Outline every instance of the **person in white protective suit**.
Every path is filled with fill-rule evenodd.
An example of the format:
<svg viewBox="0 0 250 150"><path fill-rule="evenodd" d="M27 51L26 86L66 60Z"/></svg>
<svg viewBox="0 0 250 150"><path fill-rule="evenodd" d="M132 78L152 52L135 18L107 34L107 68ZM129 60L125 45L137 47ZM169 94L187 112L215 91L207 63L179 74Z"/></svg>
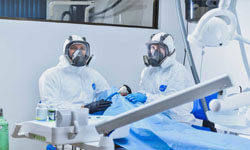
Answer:
<svg viewBox="0 0 250 150"><path fill-rule="evenodd" d="M63 55L60 56L59 63L58 65L45 71L41 76L39 80L39 88L41 100L49 105L57 105L57 107L85 107L89 108L89 112L92 113L106 110L111 104L111 102L102 100L95 101L95 98L100 94L106 90L110 88L108 84L104 78L98 72L91 68L87 66L91 60L92 56L90 56L90 45L83 36L83 38L76 35L73 35L66 39L63 48Z"/></svg>
<svg viewBox="0 0 250 150"><path fill-rule="evenodd" d="M143 70L141 74L140 87L141 90L139 92L131 94L125 97L128 100L133 103L141 102L142 103L153 101L181 90L194 85L190 72L181 64L176 60L175 48L173 39L171 35L166 33L160 33L151 35L150 42L146 43L147 47L147 55L142 57L146 66ZM169 110L164 113L174 120L182 122L191 123L195 120L193 116L190 112L191 112L193 107L193 103L191 102L174 108Z"/></svg>

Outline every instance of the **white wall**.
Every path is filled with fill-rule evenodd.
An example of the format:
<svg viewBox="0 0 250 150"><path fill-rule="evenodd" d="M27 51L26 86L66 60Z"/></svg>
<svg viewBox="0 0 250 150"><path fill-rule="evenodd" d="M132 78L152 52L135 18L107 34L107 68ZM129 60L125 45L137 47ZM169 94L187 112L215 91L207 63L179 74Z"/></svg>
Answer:
<svg viewBox="0 0 250 150"><path fill-rule="evenodd" d="M235 85L240 85L243 87L249 86L249 81L243 65L239 46L237 41L232 41L232 42L227 45L227 46L215 48L205 48L205 54L203 60L202 75L202 79L203 81L217 76L223 74L230 74L234 81ZM250 33L249 29L250 25L250 19L249 21L250 16L249 11L250 5L250 1L242 0L237 0L237 12L240 24L241 29L244 37L250 39ZM200 69L201 53L201 49L198 48L193 45L191 45L198 71ZM250 61L250 47L249 45L245 45L247 56ZM196 24L191 24L189 25L190 29L190 34L194 28Z"/></svg>
<svg viewBox="0 0 250 150"><path fill-rule="evenodd" d="M3 107L5 116L10 125L9 129L11 134L13 130L14 123L34 119L35 115L35 107L39 99L38 84L38 80L42 72L58 63L58 58L62 52L62 46L64 41L69 35L74 34L85 36L91 45L91 53L95 54L95 59L92 61L90 66L98 70L107 80L113 86L120 86L125 83L132 87L133 92L137 90L140 77L140 73L144 65L141 57L146 53L146 48L145 44L148 40L151 34L160 31L165 31L174 35L177 49L177 56L181 61L183 53L183 46L180 33L177 25L177 21L174 4L174 0L160 0L160 30L149 29L97 26L74 24L37 22L6 20L0 19L0 45L1 53L0 66L1 70L0 77L0 90L1 96L0 103L0 107ZM10 150L40 150L45 149L44 144L34 141L23 139L14 139L10 137Z"/></svg>

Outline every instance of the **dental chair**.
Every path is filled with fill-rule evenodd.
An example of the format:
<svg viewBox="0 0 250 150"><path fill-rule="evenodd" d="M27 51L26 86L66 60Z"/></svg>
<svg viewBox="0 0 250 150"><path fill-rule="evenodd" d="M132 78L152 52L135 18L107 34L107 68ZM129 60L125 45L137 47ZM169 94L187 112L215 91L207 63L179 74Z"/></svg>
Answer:
<svg viewBox="0 0 250 150"><path fill-rule="evenodd" d="M201 120L202 120L202 126L194 125L195 124L191 125L191 126L196 129L207 131L217 132L215 126L214 128L214 123L209 121L206 115L203 106L202 108L202 104L201 99L200 99L193 101L193 109L191 113L193 114L196 119ZM215 93L206 97L205 98L208 109L209 110L210 110L209 105L210 101L214 100L212 99L217 99L219 93Z"/></svg>

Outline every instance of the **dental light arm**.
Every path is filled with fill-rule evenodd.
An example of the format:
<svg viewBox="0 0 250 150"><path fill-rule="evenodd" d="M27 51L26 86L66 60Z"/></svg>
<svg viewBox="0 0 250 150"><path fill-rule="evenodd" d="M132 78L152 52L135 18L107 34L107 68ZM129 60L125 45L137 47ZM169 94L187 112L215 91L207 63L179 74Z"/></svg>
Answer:
<svg viewBox="0 0 250 150"><path fill-rule="evenodd" d="M240 47L241 52L244 66L249 79L250 81L250 73L249 66L246 55L245 50L244 43L250 44L250 40L247 39L241 36L241 32L237 15L235 8L236 6L236 0L230 1L232 0L221 0L219 4L219 8L214 9L208 12L201 18L196 27L194 31L188 38L189 42L201 47L216 47L225 45L232 40L236 40L239 41ZM224 98L218 101L216 100L211 101L209 105L212 111L223 111L232 110L243 106L250 105L249 99L250 95L250 92L244 92L239 94L232 96ZM229 11L230 8L233 11Z"/></svg>
<svg viewBox="0 0 250 150"><path fill-rule="evenodd" d="M198 84L194 86L181 91L175 93L175 94L168 96L163 99L157 100L134 109L116 116L108 121L102 122L96 125L96 129L99 134L107 134L111 131L115 129L129 124L145 118L154 115L163 111L192 101L199 98L204 97L211 94L232 86L232 82L228 76L220 76L220 77Z"/></svg>
<svg viewBox="0 0 250 150"><path fill-rule="evenodd" d="M200 20L197 25L193 33L190 35L188 37L189 42L201 47L213 47L222 46L224 45L231 40L235 39L236 21L236 19L232 12L231 12L227 10L217 9L213 9L205 14ZM210 36L206 33L211 31L214 28L218 29L223 25L228 23L229 24L228 26L223 27L227 29L227 34L219 34L219 38L218 35ZM215 17L219 17L221 18L213 18ZM222 15L224 18L221 17ZM223 23L226 22L228 22L227 23Z"/></svg>
<svg viewBox="0 0 250 150"><path fill-rule="evenodd" d="M231 1L232 0L220 0L219 4L219 8L225 9L229 8Z"/></svg>
<svg viewBox="0 0 250 150"><path fill-rule="evenodd" d="M250 40L247 39L239 35L235 35L235 40L237 40L244 43L249 44L250 44Z"/></svg>
<svg viewBox="0 0 250 150"><path fill-rule="evenodd" d="M250 41L245 38L244 38L236 33L236 29L238 25L238 22L236 17L235 14L228 10L229 7L231 3L231 0L221 0L219 4L219 8L214 9L209 11L205 14L202 17L198 23L194 31L191 35L188 36L188 41L198 46L203 47L216 47L226 45L229 41L233 40L237 40L245 43L250 44Z"/></svg>

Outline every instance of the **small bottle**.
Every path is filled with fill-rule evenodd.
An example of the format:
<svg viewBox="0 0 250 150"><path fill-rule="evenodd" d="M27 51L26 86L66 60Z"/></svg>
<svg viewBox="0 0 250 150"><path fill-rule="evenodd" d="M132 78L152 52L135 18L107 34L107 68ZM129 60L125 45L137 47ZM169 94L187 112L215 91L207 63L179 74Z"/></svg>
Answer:
<svg viewBox="0 0 250 150"><path fill-rule="evenodd" d="M3 114L3 110L4 109L0 108L0 150L9 150L9 139L8 126L8 122L4 119Z"/></svg>
<svg viewBox="0 0 250 150"><path fill-rule="evenodd" d="M43 103L41 101L37 104L36 111L36 120L41 121L47 121L48 112L47 105Z"/></svg>
<svg viewBox="0 0 250 150"><path fill-rule="evenodd" d="M48 111L48 120L51 121L55 121L56 119L56 109L55 105L51 104L50 106L49 104Z"/></svg>

